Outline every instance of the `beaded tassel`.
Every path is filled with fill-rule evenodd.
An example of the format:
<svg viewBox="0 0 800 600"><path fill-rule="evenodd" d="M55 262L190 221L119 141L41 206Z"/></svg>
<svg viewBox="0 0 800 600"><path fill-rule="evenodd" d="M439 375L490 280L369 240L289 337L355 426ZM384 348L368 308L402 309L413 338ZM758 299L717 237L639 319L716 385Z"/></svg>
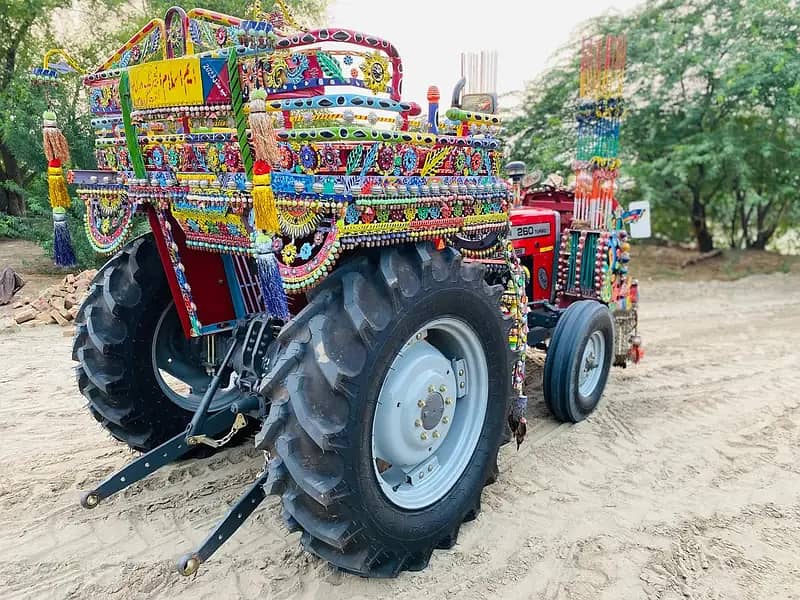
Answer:
<svg viewBox="0 0 800 600"><path fill-rule="evenodd" d="M252 193L255 227L259 230L275 235L279 232L280 228L277 212L276 202L271 185L271 168L269 164L259 160L257 160L254 166L253 185Z"/></svg>
<svg viewBox="0 0 800 600"><path fill-rule="evenodd" d="M254 246L258 277L259 282L266 309L273 317L285 320L289 319L288 303L277 261L275 257L271 237L264 234L258 234Z"/></svg>
<svg viewBox="0 0 800 600"><path fill-rule="evenodd" d="M279 153L272 122L272 118L266 111L266 93L262 88L251 92L249 104L249 114L248 121L251 133L255 159L274 164L279 161Z"/></svg>
<svg viewBox="0 0 800 600"><path fill-rule="evenodd" d="M68 145L63 134L57 126L55 114L51 111L46 111L43 116L43 144L44 152L48 161L48 190L51 207L53 212L54 232L54 258L57 265L63 267L73 267L76 262L75 256L68 227L66 211L71 204L63 174L62 166L68 163L70 156Z"/></svg>
<svg viewBox="0 0 800 600"><path fill-rule="evenodd" d="M260 287L267 311L274 317L286 320L289 318L288 303L277 260L274 254L273 241L280 231L276 202L271 185L271 165L279 160L278 148L272 124L272 117L266 113L266 93L262 90L254 90L250 97L248 118L255 161L253 168L253 184L252 195L255 227L257 231L254 246L254 251Z"/></svg>

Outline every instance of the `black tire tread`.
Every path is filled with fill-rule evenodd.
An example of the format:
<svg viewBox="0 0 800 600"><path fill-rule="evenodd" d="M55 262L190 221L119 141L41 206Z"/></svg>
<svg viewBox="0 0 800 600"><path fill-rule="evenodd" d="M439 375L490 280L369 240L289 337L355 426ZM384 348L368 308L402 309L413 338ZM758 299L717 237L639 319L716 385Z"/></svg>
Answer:
<svg viewBox="0 0 800 600"><path fill-rule="evenodd" d="M388 249L374 257L365 276L365 256L341 265L310 297L309 305L287 325L277 338L280 349L261 393L271 399L269 414L256 440L257 446L272 453L265 491L282 497L284 522L291 531L302 530L301 542L306 550L347 572L366 577L394 577L404 570L420 570L426 566L434 548L450 548L455 544L461 523L476 518L480 510L480 488L452 529L443 533L430 547L412 551L382 546L365 534L358 513L359 506L342 476L347 467L340 457L347 420L342 418L358 391L352 386L363 364L359 353L368 352L377 336L389 325L392 315L414 304L416 295L433 285L452 282L482 290L488 303L498 307L503 288L484 283L482 264L462 263L461 256L451 248L441 252L420 245ZM498 441L485 471L485 485L496 479ZM322 356L336 346L348 349L348 355ZM497 324L508 331L511 322L496 311ZM326 319L337 324L335 334L325 327ZM319 407L320 395L325 396L327 405ZM509 352L507 357L509 368L515 357Z"/></svg>
<svg viewBox="0 0 800 600"><path fill-rule="evenodd" d="M146 452L178 433L192 415L169 401L157 387L133 367L137 326L147 314L166 308L169 291L152 235L146 235L132 241L101 268L76 316L76 331L73 341L72 358L78 362L76 377L79 390L87 399L90 413L116 439L139 451Z"/></svg>
<svg viewBox="0 0 800 600"><path fill-rule="evenodd" d="M606 306L593 300L584 300L571 304L559 320L550 343L545 363L543 387L545 401L552 415L559 421L576 423L584 419L588 414L577 414L570 409L569 380L573 375L572 367L576 358L575 354L577 347L581 342L581 332L587 319L591 318L593 313L599 310L607 310ZM614 353L612 343L606 354L606 363L610 362L610 353ZM606 378L610 364L605 364Z"/></svg>

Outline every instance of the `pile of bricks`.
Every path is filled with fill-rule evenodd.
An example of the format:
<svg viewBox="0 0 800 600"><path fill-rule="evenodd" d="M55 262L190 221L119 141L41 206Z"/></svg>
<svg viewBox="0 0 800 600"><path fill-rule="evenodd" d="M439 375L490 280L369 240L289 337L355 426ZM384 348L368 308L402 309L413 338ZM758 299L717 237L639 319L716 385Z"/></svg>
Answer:
<svg viewBox="0 0 800 600"><path fill-rule="evenodd" d="M96 274L97 270L88 270L77 274L68 274L60 283L46 288L37 299L30 301L21 301L14 304L15 311L13 317L14 322L18 325L34 325L55 323L63 327L70 325L75 318L79 309L80 304L87 294L92 281Z"/></svg>

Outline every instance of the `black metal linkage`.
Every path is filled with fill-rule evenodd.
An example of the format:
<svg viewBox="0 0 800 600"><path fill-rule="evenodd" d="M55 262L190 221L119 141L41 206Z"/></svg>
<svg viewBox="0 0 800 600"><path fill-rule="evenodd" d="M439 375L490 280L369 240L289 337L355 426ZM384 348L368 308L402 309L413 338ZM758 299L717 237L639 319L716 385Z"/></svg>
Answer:
<svg viewBox="0 0 800 600"><path fill-rule="evenodd" d="M232 359L234 353L239 344L239 338L236 334L229 347L223 360L218 367L194 414L188 429L184 436L186 441L204 432L203 427L207 417L208 409L219 387L223 373Z"/></svg>
<svg viewBox="0 0 800 600"><path fill-rule="evenodd" d="M143 479L160 468L181 457L196 447L186 444L186 431L182 432L159 446L136 459L117 472L110 476L94 489L84 494L81 499L81 505L85 508L94 508L104 499ZM215 432L210 435L216 435L230 428L236 415L227 410L214 414L206 423L206 430Z"/></svg>
<svg viewBox="0 0 800 600"><path fill-rule="evenodd" d="M184 431L147 453L142 455L117 472L110 476L94 489L83 494L81 501L82 506L89 509L94 508L104 499L143 479L158 469L183 456L196 447L186 443L186 432ZM206 435L214 436L229 431L237 415L230 410L223 410L212 415L205 422L203 429ZM258 406L258 400L254 397L248 397L239 402L236 407L237 411L246 412Z"/></svg>
<svg viewBox="0 0 800 600"><path fill-rule="evenodd" d="M267 480L268 472L265 470L239 499L231 506L226 515L209 534L199 547L193 552L184 555L177 560L177 569L182 575L189 576L195 573L201 564L209 559L239 528L265 498L266 494L263 486Z"/></svg>

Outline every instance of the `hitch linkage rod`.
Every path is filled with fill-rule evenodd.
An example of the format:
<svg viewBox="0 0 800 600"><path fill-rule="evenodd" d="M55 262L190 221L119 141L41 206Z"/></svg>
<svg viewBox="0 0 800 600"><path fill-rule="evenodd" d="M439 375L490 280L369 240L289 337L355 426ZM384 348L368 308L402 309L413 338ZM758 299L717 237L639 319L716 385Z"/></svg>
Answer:
<svg viewBox="0 0 800 600"><path fill-rule="evenodd" d="M239 343L239 337L235 336L223 359L204 394L188 428L154 449L142 455L109 477L94 489L83 494L80 501L82 507L89 509L94 508L104 499L143 479L156 470L183 456L196 447L203 435L214 436L231 429L236 421L236 412L244 412L257 407L258 401L253 397L249 397L231 406L231 410L222 410L208 417L208 409L219 387L223 373L230 362Z"/></svg>
<svg viewBox="0 0 800 600"><path fill-rule="evenodd" d="M191 443L193 439L199 433L203 433L202 429L207 417L209 407L219 387L224 372L231 360L235 351L239 344L238 329L222 361L218 367L207 388L185 434L187 443Z"/></svg>
<svg viewBox="0 0 800 600"><path fill-rule="evenodd" d="M196 572L202 563L206 561L231 537L262 502L266 497L266 493L263 487L268 477L267 469L256 479L242 496L231 506L226 515L209 534L206 538L194 552L183 555L177 561L177 570L181 575L190 576Z"/></svg>
<svg viewBox="0 0 800 600"><path fill-rule="evenodd" d="M80 502L83 507L89 509L95 508L102 500L114 494L143 479L160 468L185 455L196 447L186 443L186 430L177 435L149 452L142 455L109 477L92 490L83 494ZM210 435L214 436L229 430L235 421L236 415L232 410L223 410L212 415L205 421L204 430ZM257 407L258 401L255 397L243 398L234 408L238 412L244 412Z"/></svg>

